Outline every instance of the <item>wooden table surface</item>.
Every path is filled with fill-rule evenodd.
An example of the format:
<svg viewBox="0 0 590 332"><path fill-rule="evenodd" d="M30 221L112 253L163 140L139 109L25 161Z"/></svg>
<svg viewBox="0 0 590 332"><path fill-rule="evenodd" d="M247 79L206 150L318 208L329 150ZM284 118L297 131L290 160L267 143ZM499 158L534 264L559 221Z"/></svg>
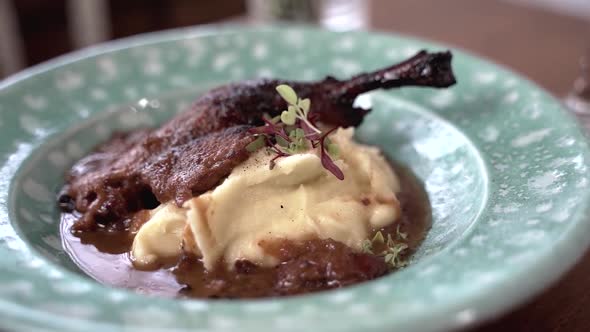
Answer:
<svg viewBox="0 0 590 332"><path fill-rule="evenodd" d="M371 21L372 28L383 31L393 31L406 33L456 45L504 64L529 77L557 96L562 97L569 91L578 72L578 59L585 53L590 52L590 22L532 8L517 6L506 2L483 0L395 0L372 0ZM564 275L558 283L502 317L498 317L472 330L474 332L516 331L590 331L590 250L573 269Z"/></svg>

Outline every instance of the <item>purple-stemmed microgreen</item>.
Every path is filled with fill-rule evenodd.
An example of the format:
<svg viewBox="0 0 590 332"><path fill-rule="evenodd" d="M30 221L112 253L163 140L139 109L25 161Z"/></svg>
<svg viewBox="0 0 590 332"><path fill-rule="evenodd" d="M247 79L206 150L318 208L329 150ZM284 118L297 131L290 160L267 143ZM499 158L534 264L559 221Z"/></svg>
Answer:
<svg viewBox="0 0 590 332"><path fill-rule="evenodd" d="M336 145L329 141L328 135L337 128L334 128L322 135L320 141L320 148L321 162L324 168L332 173L340 180L344 180L344 174L340 169L333 161L330 156L329 150L338 150L334 148Z"/></svg>
<svg viewBox="0 0 590 332"><path fill-rule="evenodd" d="M277 92L287 103L287 109L275 118L263 117L264 125L250 130L252 134L256 135L256 139L245 147L248 152L254 152L265 146L271 153L277 154L271 159L269 167L273 168L277 159L306 151L312 149L319 148L321 162L323 167L339 179L343 181L344 175L341 169L336 165L332 159L338 156L338 146L331 142L328 136L337 128L332 129L324 133L316 127L317 114L310 113L311 101L307 98L303 99L299 98L294 90L290 86L283 84L276 87Z"/></svg>

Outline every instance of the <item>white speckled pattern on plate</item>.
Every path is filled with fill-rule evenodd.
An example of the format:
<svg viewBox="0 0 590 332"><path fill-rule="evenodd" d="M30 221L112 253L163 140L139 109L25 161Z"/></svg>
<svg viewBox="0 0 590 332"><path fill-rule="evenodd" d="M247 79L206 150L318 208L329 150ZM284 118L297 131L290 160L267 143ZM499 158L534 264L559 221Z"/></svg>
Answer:
<svg viewBox="0 0 590 332"><path fill-rule="evenodd" d="M408 89L376 93L362 99L375 108L358 131L361 140L381 146L388 155L410 166L424 183L433 205L434 226L410 267L383 278L353 287L301 297L252 301L204 301L155 298L101 286L83 275L62 250L58 229L58 212L53 201L66 167L115 130L154 125L188 104L198 93L223 82L261 76L274 76L293 79L315 79L331 73L341 78L398 61L421 48L436 50L443 46L407 38L359 32L337 33L302 27L219 28L175 30L118 41L70 55L39 66L0 82L0 323L2 327L21 330L102 331L175 330L206 331L358 331L363 330L432 331L466 325L501 312L545 286L572 264L589 242L588 144L575 123L558 102L529 82L504 69L455 50L454 66L460 84L448 90Z"/></svg>

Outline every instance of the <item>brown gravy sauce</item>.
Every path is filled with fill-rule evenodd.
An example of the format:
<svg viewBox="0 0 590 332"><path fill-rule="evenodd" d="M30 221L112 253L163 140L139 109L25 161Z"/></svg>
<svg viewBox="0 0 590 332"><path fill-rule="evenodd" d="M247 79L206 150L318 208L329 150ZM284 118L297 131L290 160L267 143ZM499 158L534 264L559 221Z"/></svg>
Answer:
<svg viewBox="0 0 590 332"><path fill-rule="evenodd" d="M72 232L72 225L77 218L72 213L62 213L60 231L65 249L80 269L97 281L110 286L132 289L140 293L172 297L229 298L245 298L292 295L317 291L346 286L354 283L379 277L390 272L384 269L381 257L371 255L355 253L349 248L332 240L310 240L299 243L284 241L265 244L265 249L269 252L274 252L284 263L275 268L260 268L246 261L237 262L234 271L226 270L220 261L220 267L212 271L206 271L200 261L194 257L185 256L174 266L153 271L142 271L134 268L129 257L134 232L102 229L92 232ZM394 164L393 166L400 180L402 192L398 194L402 209L402 215L398 230L408 235L404 241L411 248L405 252L409 256L421 243L431 224L431 213L429 201L421 183L407 168ZM391 234L396 235L398 222L383 229L384 235ZM325 276L337 274L335 278ZM321 269L316 265L325 265Z"/></svg>

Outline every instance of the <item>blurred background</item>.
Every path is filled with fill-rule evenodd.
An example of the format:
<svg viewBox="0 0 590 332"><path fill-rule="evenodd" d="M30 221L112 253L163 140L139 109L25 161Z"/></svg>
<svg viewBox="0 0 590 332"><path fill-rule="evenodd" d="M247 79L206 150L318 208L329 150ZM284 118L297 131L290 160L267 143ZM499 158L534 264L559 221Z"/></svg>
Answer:
<svg viewBox="0 0 590 332"><path fill-rule="evenodd" d="M560 97L571 91L573 81L584 69L579 65L590 49L590 0L332 0L313 1L309 0L138 0L0 0L0 78L27 67L82 47L109 40L146 32L207 23L243 23L254 24L280 20L303 21L339 30L354 29L374 29L389 32L400 32L454 44L507 65L531 78Z"/></svg>

